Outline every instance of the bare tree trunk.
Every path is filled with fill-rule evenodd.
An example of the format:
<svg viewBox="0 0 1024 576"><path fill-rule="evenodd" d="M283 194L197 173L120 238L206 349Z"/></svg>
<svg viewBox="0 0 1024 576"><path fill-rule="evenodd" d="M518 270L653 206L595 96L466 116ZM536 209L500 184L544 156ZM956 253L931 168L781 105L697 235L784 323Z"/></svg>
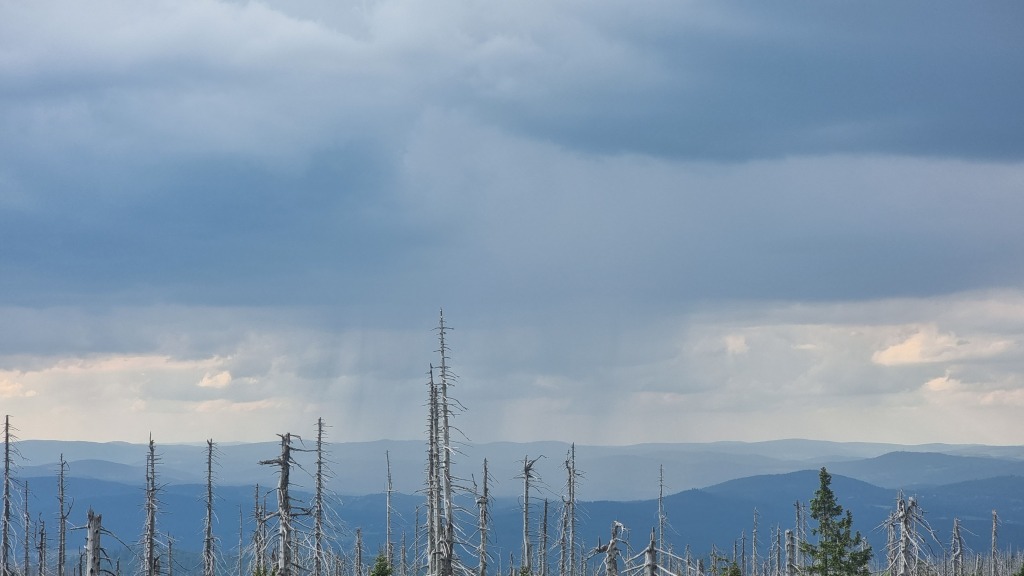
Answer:
<svg viewBox="0 0 1024 576"><path fill-rule="evenodd" d="M316 456L315 488L313 512L314 527L313 534L314 557L313 564L313 576L323 576L323 567L326 559L324 545L325 534L324 515L325 508L324 499L324 480L325 476L324 461L324 424L322 418L318 418L317 425ZM390 515L388 520L390 529Z"/></svg>
<svg viewBox="0 0 1024 576"><path fill-rule="evenodd" d="M737 563L740 568L742 574L746 575L747 566L746 565L746 536L745 530L741 532L741 539L738 550L739 555L737 558L737 549L735 541L734 543L733 560Z"/></svg>
<svg viewBox="0 0 1024 576"><path fill-rule="evenodd" d="M952 572L952 576L964 576L964 544L962 536L960 532L960 523L959 518L955 518L953 523L951 550Z"/></svg>
<svg viewBox="0 0 1024 576"><path fill-rule="evenodd" d="M277 510L275 514L278 519L277 576L291 576L293 564L292 555L293 551L292 540L293 540L291 502L289 491L290 485L290 469L293 462L291 454L292 447L291 442L292 435L288 433L279 435L281 442L281 455L277 459L261 461L260 464L267 465L274 465L278 467Z"/></svg>
<svg viewBox="0 0 1024 576"><path fill-rule="evenodd" d="M895 576L916 576L916 556L914 552L914 543L912 539L913 530L911 524L913 511L909 509L901 491L898 498L896 516L899 530L898 547L896 562ZM911 499L910 507L914 505Z"/></svg>
<svg viewBox="0 0 1024 576"><path fill-rule="evenodd" d="M428 422L427 506L427 576L437 576L439 561L438 557L441 534L441 509L440 466L438 388L433 377L433 365L430 369L428 409L429 413Z"/></svg>
<svg viewBox="0 0 1024 576"><path fill-rule="evenodd" d="M540 548L538 556L539 571L538 572L539 576L548 576L548 527L549 501L545 498L543 510L543 518L541 530L541 535Z"/></svg>
<svg viewBox="0 0 1024 576"><path fill-rule="evenodd" d="M40 517L39 524L37 547L38 576L48 576L47 561L47 556L48 552L47 547L47 536L45 526L45 522Z"/></svg>
<svg viewBox="0 0 1024 576"><path fill-rule="evenodd" d="M780 527L776 526L774 548L774 566L772 572L772 576L783 576L782 569L782 532Z"/></svg>
<svg viewBox="0 0 1024 576"><path fill-rule="evenodd" d="M69 467L62 454L60 456L60 467L58 475L58 501L59 505L58 534L57 569L57 576L65 576L66 556L66 542L67 522L71 511L65 507L65 475Z"/></svg>
<svg viewBox="0 0 1024 576"><path fill-rule="evenodd" d="M667 519L664 506L664 467L662 463L659 467L659 485L658 508L658 554L659 556L657 560L660 566L662 562L661 553L665 550L664 535Z"/></svg>
<svg viewBox="0 0 1024 576"><path fill-rule="evenodd" d="M487 576L487 533L489 522L488 509L489 505L488 470L488 462L484 458L483 465L483 485L482 492L477 499L477 503L479 512L478 521L478 529L480 536L478 551L478 567L477 576Z"/></svg>
<svg viewBox="0 0 1024 576"><path fill-rule="evenodd" d="M361 529L356 529L356 543L354 565L354 576L363 576L363 545Z"/></svg>
<svg viewBox="0 0 1024 576"><path fill-rule="evenodd" d="M157 501L156 464L157 458L155 450L155 444L151 435L149 439L146 466L146 493L144 539L144 558L145 566L144 570L145 576L156 576L159 572L158 561L155 548L156 542L156 523Z"/></svg>
<svg viewBox="0 0 1024 576"><path fill-rule="evenodd" d="M559 547L559 567L558 576L568 576L569 551L568 546L568 506L566 498L562 497L562 506L560 522Z"/></svg>
<svg viewBox="0 0 1024 576"><path fill-rule="evenodd" d="M203 576L215 576L215 540L213 530L213 521L214 517L213 508L213 477L214 443L212 439L207 439L207 459L206 466L207 470L206 485L206 506L204 543L203 552Z"/></svg>
<svg viewBox="0 0 1024 576"><path fill-rule="evenodd" d="M253 514L255 524L253 538L253 555L252 566L249 572L261 575L267 573L266 554L268 543L268 538L266 526L267 518L265 507L261 505L259 484L256 484L254 491L254 503Z"/></svg>
<svg viewBox="0 0 1024 576"><path fill-rule="evenodd" d="M581 475L575 468L575 444L573 443L566 456L565 467L567 472L566 495L563 500L562 533L560 537L560 576L574 576L578 573L582 575L586 572L578 568L577 564L576 515L576 494L577 480Z"/></svg>
<svg viewBox="0 0 1024 576"><path fill-rule="evenodd" d="M407 534L405 530L403 530L401 544L401 556L399 566L399 576L408 576L408 566L407 543L406 538Z"/></svg>
<svg viewBox="0 0 1024 576"><path fill-rule="evenodd" d="M391 515L392 513L392 506L391 501L393 490L389 451L386 451L387 482L386 493L386 539L385 550L387 561L389 566L394 566L394 552Z"/></svg>
<svg viewBox="0 0 1024 576"><path fill-rule="evenodd" d="M797 546L793 530L786 530L785 532L786 576L796 576L798 572L797 565Z"/></svg>
<svg viewBox="0 0 1024 576"><path fill-rule="evenodd" d="M898 515L895 511L891 512L886 522L886 535L887 541L885 550L886 552L886 570L894 574L898 563L898 554L899 550L898 545L897 529L898 521Z"/></svg>
<svg viewBox="0 0 1024 576"><path fill-rule="evenodd" d="M31 525L31 521L29 511L29 484L26 479L24 482L23 503L23 511L22 509L24 523L23 530L23 576L30 576L30 540L29 536L32 532Z"/></svg>
<svg viewBox="0 0 1024 576"><path fill-rule="evenodd" d="M2 557L0 561L0 570L2 570L2 576L13 576L11 564L11 481L11 441L10 416L6 414L4 424L4 469L2 535L0 535L0 553Z"/></svg>
<svg viewBox="0 0 1024 576"><path fill-rule="evenodd" d="M758 544L757 540L758 530L758 511L755 507L753 514L753 522L751 544L751 553L750 572L751 576L758 576L758 572L759 566L757 556L757 548Z"/></svg>
<svg viewBox="0 0 1024 576"><path fill-rule="evenodd" d="M102 516L94 514L93 510L89 509L87 517L87 540L86 547L88 576L101 576L101 564L100 566L101 552L100 536L102 531L101 522Z"/></svg>
<svg viewBox="0 0 1024 576"><path fill-rule="evenodd" d="M992 510L992 517L991 548L991 559L990 576L999 576L999 573L997 565L998 558L997 543L997 532L998 518L996 510Z"/></svg>
<svg viewBox="0 0 1024 576"><path fill-rule="evenodd" d="M241 505L239 505L238 510L239 525L238 536L238 549L236 561L236 576L243 576L243 568L244 556L243 552L244 548L244 541L243 530L244 524L243 511Z"/></svg>
<svg viewBox="0 0 1024 576"><path fill-rule="evenodd" d="M448 388L454 384L454 376L448 368L449 350L446 344L446 336L449 329L444 322L443 310L440 310L438 327L440 364L439 368L441 421L442 463L443 473L441 477L443 498L443 513L444 519L441 564L439 568L440 576L452 576L454 571L454 503L452 465L452 452L450 420L452 405L449 398Z"/></svg>
<svg viewBox="0 0 1024 576"><path fill-rule="evenodd" d="M604 547L600 547L597 551L605 553L605 560L604 560L606 576L618 576L619 572L618 567L618 558L619 554L618 547L619 536L623 527L619 522L613 522L611 528L611 535L609 543Z"/></svg>
<svg viewBox="0 0 1024 576"><path fill-rule="evenodd" d="M652 528L649 546L644 550L644 572L645 576L658 576L657 548L655 542L655 532Z"/></svg>
<svg viewBox="0 0 1024 576"><path fill-rule="evenodd" d="M795 502L796 516L796 524L795 529L796 547L795 564L798 573L802 573L806 564L805 560L804 543L807 543L808 522L804 504L799 500Z"/></svg>
<svg viewBox="0 0 1024 576"><path fill-rule="evenodd" d="M537 477L532 468L538 459L529 460L528 456L524 456L522 473L520 477L522 478L524 483L523 500L523 521L522 530L523 536L520 569L524 574L532 574L531 559L531 545L529 527L529 492L531 481Z"/></svg>

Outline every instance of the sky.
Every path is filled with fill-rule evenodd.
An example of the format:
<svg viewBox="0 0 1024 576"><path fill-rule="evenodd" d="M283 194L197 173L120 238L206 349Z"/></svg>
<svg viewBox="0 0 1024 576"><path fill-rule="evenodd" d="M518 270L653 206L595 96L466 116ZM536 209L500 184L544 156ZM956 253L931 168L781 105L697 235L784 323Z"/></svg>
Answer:
<svg viewBox="0 0 1024 576"><path fill-rule="evenodd" d="M311 434L318 417L325 418L332 442L422 438L430 366L438 363L437 327L442 308L460 410L453 422L471 442L557 440L602 444L801 438L868 442L1024 444L1024 150L1024 4L1017 2L884 1L763 3L677 0L432 0L95 0L0 0L0 403L20 438L135 442L274 441L279 433Z"/></svg>

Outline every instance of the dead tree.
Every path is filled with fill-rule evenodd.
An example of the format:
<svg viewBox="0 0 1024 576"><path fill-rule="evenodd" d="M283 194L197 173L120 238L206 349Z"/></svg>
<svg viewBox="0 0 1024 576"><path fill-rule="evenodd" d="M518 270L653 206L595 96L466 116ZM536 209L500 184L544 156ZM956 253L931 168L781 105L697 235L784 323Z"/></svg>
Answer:
<svg viewBox="0 0 1024 576"><path fill-rule="evenodd" d="M38 568L37 572L38 576L48 576L47 563L47 537L45 525L45 521L40 517L38 521L39 528L37 533L37 540L36 545Z"/></svg>
<svg viewBox="0 0 1024 576"><path fill-rule="evenodd" d="M775 533L775 539L773 547L773 558L774 564L772 572L772 576L783 576L782 557L782 532L781 527L776 526Z"/></svg>
<svg viewBox="0 0 1024 576"><path fill-rule="evenodd" d="M738 551L739 556L737 556L737 543L734 541L733 561L738 564L741 570L741 574L746 568L746 535L745 530L741 532L741 536Z"/></svg>
<svg viewBox="0 0 1024 576"><path fill-rule="evenodd" d="M11 469L12 460L11 453L12 436L10 422L10 416L6 414L4 422L4 468L3 491L3 510L2 525L2 534L0 538L0 570L3 576L13 576L13 571L11 565L11 511L12 507L11 496L11 486L12 482Z"/></svg>
<svg viewBox="0 0 1024 576"><path fill-rule="evenodd" d="M644 551L644 564L643 568L645 576L658 576L658 570L660 565L658 561L658 550L655 543L655 532L652 528L649 545Z"/></svg>
<svg viewBox="0 0 1024 576"><path fill-rule="evenodd" d="M998 524L998 518L996 510L992 510L991 550L990 576L999 576L998 572L997 528Z"/></svg>
<svg viewBox="0 0 1024 576"><path fill-rule="evenodd" d="M912 497L908 502L903 498L901 493L898 498L898 502L895 521L896 519L898 530L898 549L896 553L896 564L894 572L894 576L916 576L918 558L915 548L916 543L913 538L910 526L916 507L916 501Z"/></svg>
<svg viewBox="0 0 1024 576"><path fill-rule="evenodd" d="M753 514L753 522L751 540L751 553L750 572L751 576L758 576L758 567L757 550L758 544L757 540L758 532L758 511L755 506Z"/></svg>
<svg viewBox="0 0 1024 576"><path fill-rule="evenodd" d="M522 553L520 567L521 572L528 574L532 574L531 557L531 545L529 527L529 493L531 482L537 478L533 468L539 457L529 461L528 456L524 456L522 472L517 478L522 478L524 483L523 494L523 528Z"/></svg>
<svg viewBox="0 0 1024 576"><path fill-rule="evenodd" d="M897 557L899 549L897 537L897 511L892 511L886 521L886 567L891 570L897 563ZM902 499L902 493L899 498Z"/></svg>
<svg viewBox="0 0 1024 576"><path fill-rule="evenodd" d="M785 530L785 547L786 565L785 576L797 576L797 567L796 561L797 548L793 530Z"/></svg>
<svg viewBox="0 0 1024 576"><path fill-rule="evenodd" d="M325 494L325 482L328 471L325 460L325 425L322 418L318 418L317 423L316 458L316 466L314 482L314 491L312 511L313 521L313 576L324 576L324 570L327 560L325 548L326 533L325 520L326 503Z"/></svg>
<svg viewBox="0 0 1024 576"><path fill-rule="evenodd" d="M24 524L23 527L23 575L29 576L30 572L30 540L29 536L32 532L31 525L31 520L29 512L29 484L27 480L24 481L23 502L23 509L22 511Z"/></svg>
<svg viewBox="0 0 1024 576"><path fill-rule="evenodd" d="M87 515L86 556L87 576L101 576L101 549L100 539L102 528L102 516L95 514L90 507Z"/></svg>
<svg viewBox="0 0 1024 576"><path fill-rule="evenodd" d="M159 572L159 560L156 551L156 519L158 504L158 488L156 476L156 464L158 459L155 449L155 444L150 434L146 463L145 492L146 499L145 504L145 520L143 540L144 558L144 576L157 576Z"/></svg>
<svg viewBox="0 0 1024 576"><path fill-rule="evenodd" d="M66 561L66 540L67 524L70 513L70 508L66 507L65 492L65 474L70 467L61 454L60 459L58 477L58 538L57 563L57 576L64 576Z"/></svg>
<svg viewBox="0 0 1024 576"><path fill-rule="evenodd" d="M952 533L951 552L952 576L964 576L964 544L962 536L960 532L960 522L959 518L954 518Z"/></svg>
<svg viewBox="0 0 1024 576"><path fill-rule="evenodd" d="M549 501L545 498L544 503L541 530L541 537L538 556L539 569L538 576L548 576L548 528L549 506Z"/></svg>
<svg viewBox="0 0 1024 576"><path fill-rule="evenodd" d="M256 484L254 491L254 501L253 516L254 522L252 563L249 571L253 574L265 574L269 572L267 564L267 559L266 555L267 551L269 538L267 528L267 523L268 519L264 503L261 500L261 496L259 484Z"/></svg>
<svg viewBox="0 0 1024 576"><path fill-rule="evenodd" d="M795 533L796 545L795 565L797 573L802 573L805 565L804 551L807 540L808 525L807 516L804 504L800 501L795 501L796 517Z"/></svg>
<svg viewBox="0 0 1024 576"><path fill-rule="evenodd" d="M562 498L562 509L560 523L559 546L559 568L558 572L559 576L567 576L569 572L568 567L569 558L568 551L568 525L567 502L564 496Z"/></svg>
<svg viewBox="0 0 1024 576"><path fill-rule="evenodd" d="M434 576L438 575L439 553L439 541L442 530L441 509L440 450L439 417L438 387L434 379L433 365L430 369L428 404L428 447L427 480L427 576Z"/></svg>
<svg viewBox="0 0 1024 576"><path fill-rule="evenodd" d="M446 339L450 329L445 323L442 309L437 330L439 339L437 381L434 377L434 365L430 369L428 413L427 514L427 540L428 576L453 576L456 563L455 552L455 527L454 476L452 470L452 455L455 450L451 435L452 430L451 421L455 409L462 406L449 396L449 388L453 387L457 376L449 368L450 352Z"/></svg>
<svg viewBox="0 0 1024 576"><path fill-rule="evenodd" d="M244 540L243 532L244 522L243 511L240 504L238 507L238 542L237 547L238 551L236 559L236 572L237 576L243 576Z"/></svg>
<svg viewBox="0 0 1024 576"><path fill-rule="evenodd" d="M578 570L576 548L577 544L576 535L577 516L576 511L576 492L578 479L583 475L575 468L575 444L573 443L567 453L564 464L567 473L566 488L566 493L563 499L561 531L559 542L560 549L559 568L559 576L575 576ZM579 573L586 573L582 569ZM581 555L580 560L584 560Z"/></svg>
<svg viewBox="0 0 1024 576"><path fill-rule="evenodd" d="M278 434L281 439L281 455L276 459L260 461L260 465L273 465L278 467L277 510L270 517L276 516L278 521L277 566L276 576L291 576L293 565L292 559L294 534L293 530L292 499L289 494L290 482L290 471L294 461L291 453L293 449L292 442L292 433Z"/></svg>
<svg viewBox="0 0 1024 576"><path fill-rule="evenodd" d="M438 333L439 341L439 390L440 429L439 429L441 474L440 478L443 500L443 522L439 545L440 553L438 571L439 576L454 576L454 553L455 539L454 516L455 511L452 466L452 454L454 450L451 440L451 427L450 420L455 403L450 398L448 389L454 385L455 376L449 369L450 351L446 343L446 336L450 328L446 326L442 309L439 315Z"/></svg>
<svg viewBox="0 0 1024 576"><path fill-rule="evenodd" d="M487 572L487 538L489 523L489 510L490 500L489 491L488 464L486 459L483 460L483 472L482 481L483 485L482 492L477 496L479 544L477 550L478 562L477 576L486 576Z"/></svg>
<svg viewBox="0 0 1024 576"><path fill-rule="evenodd" d="M665 550L664 534L667 521L664 504L664 468L663 464L659 466L659 482L658 511L658 544L657 548L660 550ZM657 560L660 565L664 561L659 557Z"/></svg>
<svg viewBox="0 0 1024 576"><path fill-rule="evenodd" d="M604 553L605 576L618 576L619 572L618 565L618 560L620 553L618 548L618 544L622 535L623 527L621 523L614 521L611 526L611 534L610 539L607 545L603 545L599 544L592 552L592 554Z"/></svg>
<svg viewBox="0 0 1024 576"><path fill-rule="evenodd" d="M895 512L890 518L890 529L888 558L890 563L887 570L894 576L916 576L920 573L918 568L924 557L925 539L919 530L924 530L935 540L934 532L928 524L924 516L924 512L913 497L905 499L901 491L897 498L897 507ZM897 532L895 539L895 550L893 550L893 540L892 531L894 525Z"/></svg>
<svg viewBox="0 0 1024 576"><path fill-rule="evenodd" d="M203 576L215 576L216 563L215 558L215 547L216 541L213 530L214 515L213 502L214 497L213 484L213 469L215 445L212 439L207 439L206 480L206 491L205 510L203 557Z"/></svg>
<svg viewBox="0 0 1024 576"><path fill-rule="evenodd" d="M357 528L356 531L356 538L354 560L354 565L353 576L362 576L364 572L363 567L364 562L363 559L363 542L361 529Z"/></svg>
<svg viewBox="0 0 1024 576"><path fill-rule="evenodd" d="M391 500L393 491L393 487L390 462L390 456L388 451L385 452L386 460L387 475L386 494L386 517L385 552L388 566L394 566L393 556L394 552L392 533L392 523L391 519L392 511L392 505Z"/></svg>

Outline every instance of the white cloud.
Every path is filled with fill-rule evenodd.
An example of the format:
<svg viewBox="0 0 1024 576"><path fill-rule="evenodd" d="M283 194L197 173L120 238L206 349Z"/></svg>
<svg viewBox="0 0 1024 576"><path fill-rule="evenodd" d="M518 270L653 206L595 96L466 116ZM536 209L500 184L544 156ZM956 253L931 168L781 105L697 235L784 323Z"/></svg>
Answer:
<svg viewBox="0 0 1024 576"><path fill-rule="evenodd" d="M746 339L743 335L735 334L725 335L724 342L727 352L731 355L745 354L749 351L749 347L747 343Z"/></svg>
<svg viewBox="0 0 1024 576"><path fill-rule="evenodd" d="M911 334L900 341L874 353L871 358L873 362L886 366L927 363L965 361L996 357L1012 349L1017 345L1013 340L987 335L975 335L970 338L962 338L951 332L940 332L937 326L933 324L910 327Z"/></svg>
<svg viewBox="0 0 1024 576"><path fill-rule="evenodd" d="M225 370L215 373L206 372L197 384L199 387L220 389L225 388L231 384L232 378L230 371Z"/></svg>
<svg viewBox="0 0 1024 576"><path fill-rule="evenodd" d="M36 396L36 390L28 389L21 383L8 377L0 377L0 398L10 399L11 398L26 398Z"/></svg>
<svg viewBox="0 0 1024 576"><path fill-rule="evenodd" d="M923 389L927 392L932 393L941 393L956 392L962 390L963 384L957 379L952 377L948 370L944 376L934 378L928 381L923 385Z"/></svg>
<svg viewBox="0 0 1024 576"><path fill-rule="evenodd" d="M263 400L240 402L234 402L223 399L218 399L200 402L196 404L194 409L196 412L221 414L228 413L247 413L271 410L280 407L280 403L276 401L267 399Z"/></svg>

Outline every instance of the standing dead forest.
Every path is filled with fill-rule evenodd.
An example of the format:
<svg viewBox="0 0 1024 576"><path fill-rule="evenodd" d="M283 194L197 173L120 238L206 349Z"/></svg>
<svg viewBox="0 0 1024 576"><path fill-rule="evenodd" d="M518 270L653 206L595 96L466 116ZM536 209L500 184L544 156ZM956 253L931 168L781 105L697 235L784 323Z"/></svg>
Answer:
<svg viewBox="0 0 1024 576"><path fill-rule="evenodd" d="M205 442L204 461L194 463L204 471L200 516L194 518L194 532L201 534L201 551L184 549L161 524L176 511L165 506L166 486L161 480L161 451L152 436L146 445L144 488L140 493L120 494L119 499L137 498L142 520L135 534L115 533L104 527L104 511L68 497L69 465L62 453L56 472L56 493L41 495L17 476L18 444L9 415L3 423L4 467L0 576L473 576L868 576L1024 576L1024 558L1014 544L1000 541L998 512L991 511L991 548L973 551L966 545L960 519L954 519L949 542L939 542L918 500L899 494L887 516L884 548L873 550L855 526L855 520L831 485L832 476L822 467L819 486L808 502L794 501L792 525L761 527L758 509L751 510L749 526L736 526L736 539L699 550L676 540L666 505L664 469L660 472L657 506L650 525L629 525L613 520L598 540L584 542L581 525L589 520L586 504L577 498L586 473L578 469L575 444L558 456L562 475L556 501L537 498L538 487L552 484L540 478L536 466L542 455L524 455L517 476L506 480L522 486L518 503L521 522L517 543L496 546L489 462L461 463L480 471L459 476L456 464L469 440L458 430L457 419L464 408L455 397L458 378L452 368L451 332L442 311L438 318L436 360L426 367L426 418L422 486L413 516L400 524L390 458L387 454L385 501L379 512L384 540L369 543L361 527L343 519L341 498L326 486L334 474L326 421L318 419L308 440L293 431L277 434L278 450L258 462L274 471L276 486L249 486L250 506L219 510L217 475L218 446L212 439ZM46 516L30 511L31 497L56 501L56 513ZM227 537L216 529L222 518L237 515L238 533Z"/></svg>

